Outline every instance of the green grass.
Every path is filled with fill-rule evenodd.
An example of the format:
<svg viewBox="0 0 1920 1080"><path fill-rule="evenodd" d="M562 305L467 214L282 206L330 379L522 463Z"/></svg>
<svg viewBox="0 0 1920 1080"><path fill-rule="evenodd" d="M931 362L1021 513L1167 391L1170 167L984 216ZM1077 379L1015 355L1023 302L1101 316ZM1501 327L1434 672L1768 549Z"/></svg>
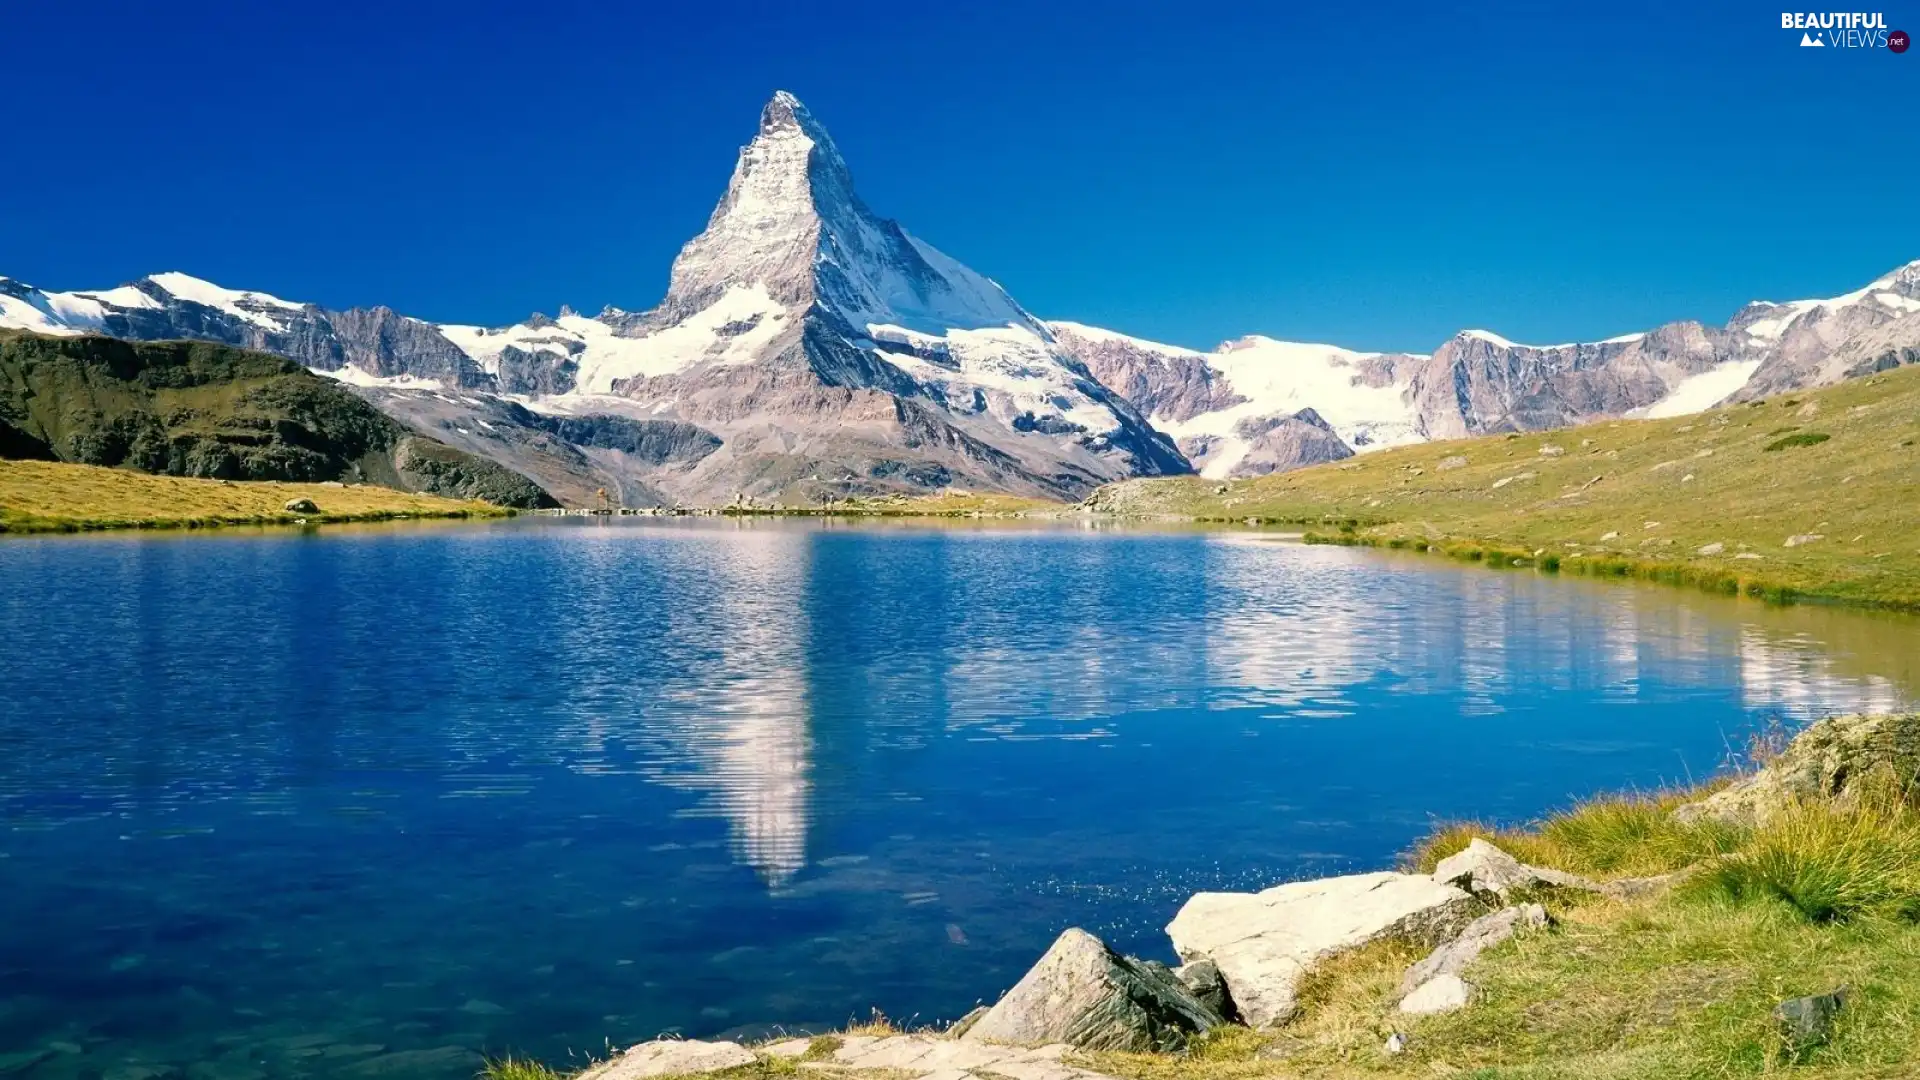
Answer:
<svg viewBox="0 0 1920 1080"><path fill-rule="evenodd" d="M1598 878L1650 876L1669 872L1736 849L1744 838L1743 831L1714 821L1684 824L1673 818L1672 807L1703 796L1705 789L1607 796L1589 800L1525 829L1503 828L1475 822L1442 824L1408 855L1410 867L1429 873L1440 860L1465 848L1473 837L1482 836L1523 861Z"/></svg>
<svg viewBox="0 0 1920 1080"><path fill-rule="evenodd" d="M525 1058L517 1058L510 1055L505 1057L488 1061L480 1074L482 1080L561 1080L562 1074L541 1063Z"/></svg>
<svg viewBox="0 0 1920 1080"><path fill-rule="evenodd" d="M1920 368L1903 368L1790 398L1729 407L1693 416L1647 421L1608 421L1576 428L1408 446L1273 476L1223 482L1189 477L1133 480L1101 488L1088 507L1122 515L1301 527L1308 540L1430 553L1506 570L1642 579L1774 600L1812 599L1920 611ZM1794 443L1785 453L1766 449L1779 442ZM1816 418L1820 432L1797 430ZM1820 538L1786 546L1797 535Z"/></svg>
<svg viewBox="0 0 1920 1080"><path fill-rule="evenodd" d="M1828 441L1832 436L1819 432L1806 432L1790 435L1776 440L1763 447L1763 452L1774 452L1793 448L1814 446Z"/></svg>
<svg viewBox="0 0 1920 1080"><path fill-rule="evenodd" d="M185 529L243 525L277 525L413 519L499 517L512 512L489 504L408 493L381 487L193 479L58 462L0 460L0 533L69 532L115 529ZM286 512L285 503L296 498L310 498L321 510L317 515Z"/></svg>

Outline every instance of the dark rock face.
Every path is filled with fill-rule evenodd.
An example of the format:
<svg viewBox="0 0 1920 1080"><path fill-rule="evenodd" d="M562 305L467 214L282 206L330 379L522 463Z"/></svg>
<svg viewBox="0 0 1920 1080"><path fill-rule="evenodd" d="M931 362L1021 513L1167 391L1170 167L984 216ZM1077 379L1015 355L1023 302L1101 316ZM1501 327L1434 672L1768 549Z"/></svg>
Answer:
<svg viewBox="0 0 1920 1080"><path fill-rule="evenodd" d="M1814 1048L1828 1041L1849 994L1849 988L1843 986L1828 993L1785 1000L1775 1007L1771 1014L1789 1050L1798 1053Z"/></svg>
<svg viewBox="0 0 1920 1080"><path fill-rule="evenodd" d="M1222 1023L1220 1016L1196 999L1186 986L1162 965L1145 963L1119 954L1083 930L1069 929L1007 994L964 1033L965 1040L1026 1045L1065 1043L1081 1049L1143 1052L1179 1050L1192 1037Z"/></svg>
<svg viewBox="0 0 1920 1080"><path fill-rule="evenodd" d="M0 331L0 443L26 456L192 477L295 481L356 480L530 508L555 504L538 486L496 465L414 435L336 383L316 375L285 358L203 342L131 343L107 337L53 337ZM404 460L433 461L431 469L408 469Z"/></svg>
<svg viewBox="0 0 1920 1080"><path fill-rule="evenodd" d="M1204 355L1181 350L1151 351L1132 341L1113 336L1095 334L1069 323L1048 324L1058 345L1086 367L1093 378L1133 404L1142 414L1176 424L1202 413L1228 408L1247 400L1236 393L1223 375L1208 364Z"/></svg>
<svg viewBox="0 0 1920 1080"><path fill-rule="evenodd" d="M410 376L462 388L493 388L494 380L433 326L416 319L401 316L385 306L321 314L315 323L323 321L331 327L340 362L334 368L350 364L376 377ZM296 356L311 367L327 369L327 365ZM328 348L327 357L334 355L333 348Z"/></svg>
<svg viewBox="0 0 1920 1080"><path fill-rule="evenodd" d="M1217 965L1209 960L1200 960L1171 970L1173 975L1204 1005L1217 1015L1228 1021L1237 1020L1237 1012L1232 1001L1228 987Z"/></svg>
<svg viewBox="0 0 1920 1080"><path fill-rule="evenodd" d="M577 446L621 451L648 465L687 464L695 463L720 448L722 441L712 433L694 425L673 420L648 420L612 415L558 416L527 413L529 423Z"/></svg>
<svg viewBox="0 0 1920 1080"><path fill-rule="evenodd" d="M1231 470L1230 475L1236 477L1265 475L1352 457L1356 454L1313 409L1306 409L1290 416L1257 418L1241 421L1235 428L1235 434L1250 441L1249 451Z"/></svg>
<svg viewBox="0 0 1920 1080"><path fill-rule="evenodd" d="M1423 434L1434 439L1559 427L1648 407L1667 395L1672 384L1725 362L1747 358L1744 344L1735 335L1691 322L1670 324L1631 340L1546 347L1515 345L1472 332L1457 334L1414 373L1407 392L1416 409Z"/></svg>

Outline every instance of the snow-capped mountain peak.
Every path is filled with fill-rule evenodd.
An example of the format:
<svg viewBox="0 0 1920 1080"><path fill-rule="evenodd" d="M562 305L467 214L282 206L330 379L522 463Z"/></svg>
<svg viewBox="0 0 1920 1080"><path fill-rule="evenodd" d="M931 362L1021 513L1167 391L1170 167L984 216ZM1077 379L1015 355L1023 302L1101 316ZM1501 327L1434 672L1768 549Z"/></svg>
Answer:
<svg viewBox="0 0 1920 1080"><path fill-rule="evenodd" d="M921 333L1000 326L1034 326L1033 321L996 284L909 235L894 222L876 217L855 194L851 173L826 130L794 95L781 90L764 106L757 135L741 151L727 189L702 234L688 243L676 259L662 313L677 319L702 311L741 286L760 285L780 308L816 305L862 331L869 326L896 326Z"/></svg>

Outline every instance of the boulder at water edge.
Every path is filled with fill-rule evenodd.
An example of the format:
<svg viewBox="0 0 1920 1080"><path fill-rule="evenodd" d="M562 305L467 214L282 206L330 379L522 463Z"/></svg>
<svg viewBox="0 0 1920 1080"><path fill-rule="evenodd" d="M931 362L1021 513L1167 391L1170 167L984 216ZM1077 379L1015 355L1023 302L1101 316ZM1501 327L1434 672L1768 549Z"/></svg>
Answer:
<svg viewBox="0 0 1920 1080"><path fill-rule="evenodd" d="M1210 959L1219 969L1241 1018L1250 1026L1261 1029L1287 1021L1298 1011L1297 986L1310 967L1320 959L1387 937L1406 937L1433 945L1453 938L1482 908L1468 892L1423 875L1379 872L1285 884L1255 894L1201 893L1188 900L1167 929L1177 952L1187 963Z"/></svg>
<svg viewBox="0 0 1920 1080"><path fill-rule="evenodd" d="M1513 891L1546 888L1566 888L1598 892L1600 887L1587 879L1566 872L1523 864L1486 840L1477 837L1471 840L1467 848L1441 861L1431 877L1437 882L1460 887L1476 894L1488 894L1502 900Z"/></svg>
<svg viewBox="0 0 1920 1080"><path fill-rule="evenodd" d="M1200 1002L1222 1018L1231 1021L1237 1017L1227 986L1217 966L1211 960L1201 960L1173 969L1172 974L1193 993Z"/></svg>
<svg viewBox="0 0 1920 1080"><path fill-rule="evenodd" d="M753 1063L756 1059L753 1052L735 1043L661 1039L636 1045L620 1055L581 1074L578 1080L644 1080L651 1077L692 1075L719 1071Z"/></svg>
<svg viewBox="0 0 1920 1080"><path fill-rule="evenodd" d="M1029 1045L1064 1043L1083 1049L1129 1051L1178 1050L1191 1038L1222 1021L1164 968L1119 955L1091 934L1076 928L1065 931L1034 967L961 1037L967 1041Z"/></svg>
<svg viewBox="0 0 1920 1080"><path fill-rule="evenodd" d="M1881 783L1894 790L1912 790L1920 778L1920 713L1887 715L1855 715L1830 718L1811 725L1760 770L1742 778L1705 799L1678 807L1674 816L1683 821L1713 820L1744 826L1763 824L1775 812L1802 800L1830 800L1843 804L1855 797L1864 784Z"/></svg>

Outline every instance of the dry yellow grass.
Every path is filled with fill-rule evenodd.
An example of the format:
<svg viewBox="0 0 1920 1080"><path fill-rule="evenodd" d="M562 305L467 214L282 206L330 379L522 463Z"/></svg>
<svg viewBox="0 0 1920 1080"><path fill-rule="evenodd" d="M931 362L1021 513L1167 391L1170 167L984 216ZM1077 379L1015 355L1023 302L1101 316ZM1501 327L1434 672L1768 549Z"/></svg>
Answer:
<svg viewBox="0 0 1920 1080"><path fill-rule="evenodd" d="M206 480L161 476L93 466L52 462L0 460L0 532L72 531L120 528L185 528L223 525L293 523L300 520L331 522L422 518L495 517L507 512L489 504L408 493L376 486ZM286 513L283 505L295 498L311 499L320 510L319 515Z"/></svg>

